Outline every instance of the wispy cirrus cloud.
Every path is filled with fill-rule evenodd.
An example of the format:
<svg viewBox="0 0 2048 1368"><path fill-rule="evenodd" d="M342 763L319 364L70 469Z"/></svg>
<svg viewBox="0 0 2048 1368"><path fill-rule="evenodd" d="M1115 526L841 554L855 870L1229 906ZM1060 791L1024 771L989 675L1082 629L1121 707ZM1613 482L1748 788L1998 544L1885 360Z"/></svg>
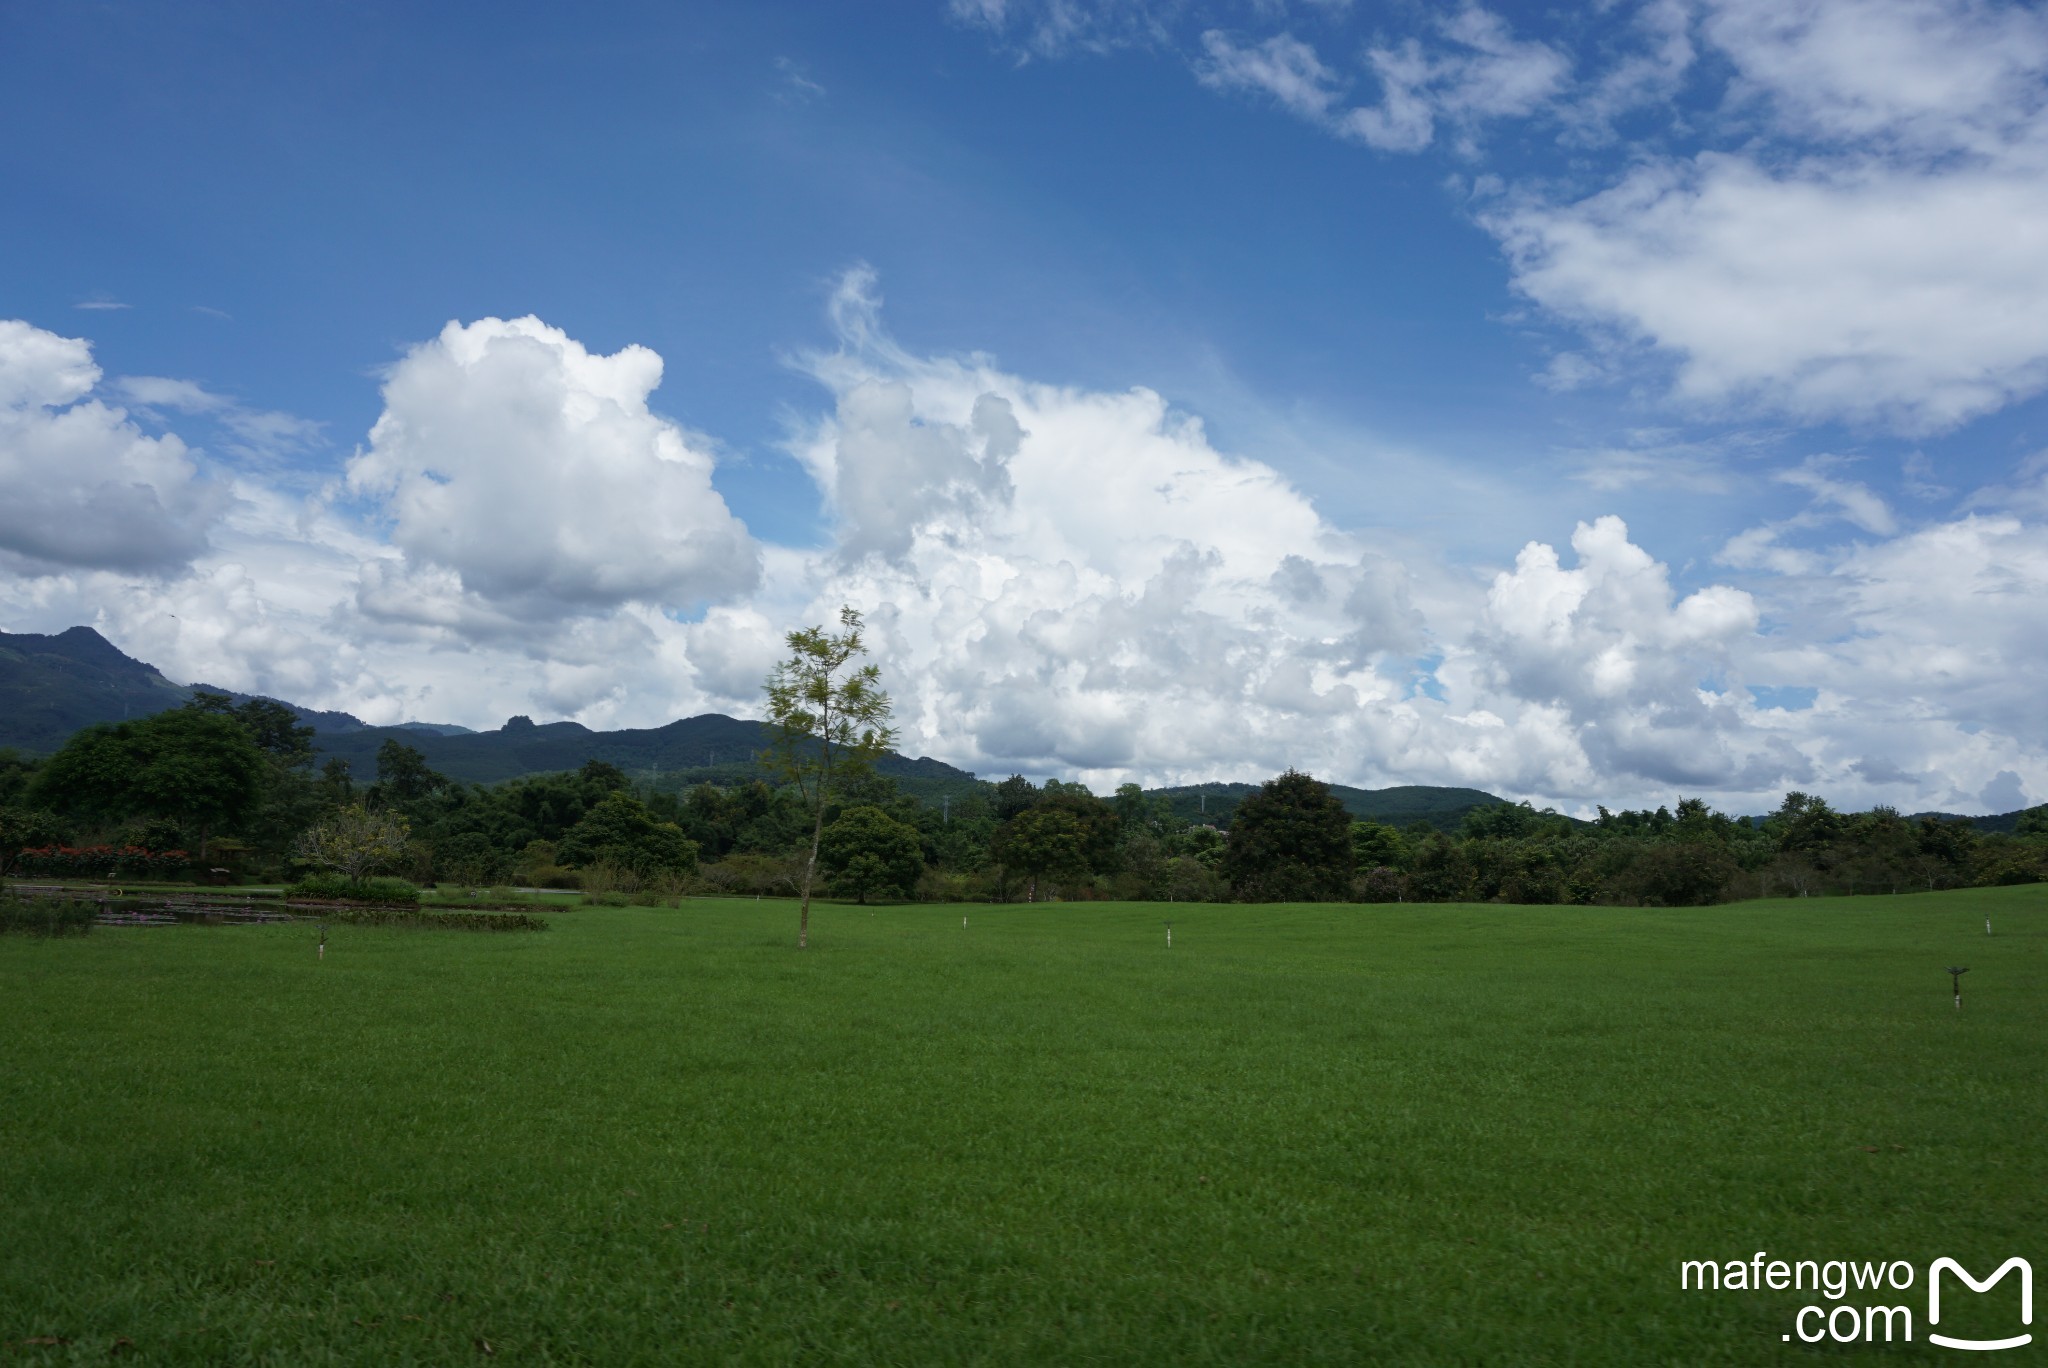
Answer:
<svg viewBox="0 0 2048 1368"><path fill-rule="evenodd" d="M114 384L114 389L134 408L161 422L167 412L203 416L217 425L222 435L221 449L249 461L274 462L318 449L325 442L321 424L279 411L254 408L189 380L149 376L122 376Z"/></svg>
<svg viewBox="0 0 2048 1368"><path fill-rule="evenodd" d="M1394 154L1446 148L1466 160L1481 158L1487 131L1528 124L1564 141L1568 158L1523 152L1485 173L1500 192L1473 204L1474 218L1501 242L1512 287L1590 345L1564 349L1537 380L1555 390L1658 380L1672 408L1699 417L1753 416L1913 435L1939 433L2048 390L2048 172L2048 12L1998 0L1648 0L1559 19L1540 37L1479 4L1370 20L1322 6L1089 4L1079 0L955 0L955 15L1044 56L1143 46L1184 60L1205 87L1262 101L1335 137Z"/></svg>

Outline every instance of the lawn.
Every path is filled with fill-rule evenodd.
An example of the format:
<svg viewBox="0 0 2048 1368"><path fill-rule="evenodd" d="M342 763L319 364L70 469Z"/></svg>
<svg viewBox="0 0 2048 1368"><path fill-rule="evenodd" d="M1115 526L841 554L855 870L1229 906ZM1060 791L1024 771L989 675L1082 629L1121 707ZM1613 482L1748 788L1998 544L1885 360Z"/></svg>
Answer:
<svg viewBox="0 0 2048 1368"><path fill-rule="evenodd" d="M1955 1358L1925 1342L1925 1282L1884 1298L1913 1308L1912 1344L1807 1346L1783 1339L1814 1292L1679 1291L1679 1261L1749 1259L1960 1260L1980 1276L2014 1253L2048 1273L2048 888L1757 903L1701 909L1099 904L815 908L811 951L795 952L792 904L696 901L679 910L577 909L526 935L331 928L324 963L309 925L103 930L65 941L0 935L0 1362L106 1362L111 1348L154 1362L1023 1363L1771 1363L1850 1355L1907 1363ZM2010 1335L2017 1298L2011 1278L1989 1297L1950 1297L1941 1331ZM1947 965L1970 965L1961 1012L1951 1006Z"/></svg>

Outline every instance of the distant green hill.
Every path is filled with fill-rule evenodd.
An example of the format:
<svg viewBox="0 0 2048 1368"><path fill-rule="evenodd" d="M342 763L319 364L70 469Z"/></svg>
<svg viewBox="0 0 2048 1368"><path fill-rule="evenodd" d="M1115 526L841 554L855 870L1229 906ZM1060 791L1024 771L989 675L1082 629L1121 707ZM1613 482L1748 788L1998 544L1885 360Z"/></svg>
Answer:
<svg viewBox="0 0 2048 1368"><path fill-rule="evenodd" d="M1371 791L1333 783L1330 790L1353 816L1403 828L1420 821L1447 832L1455 831L1467 810L1505 802L1500 797L1475 789L1408 785ZM1148 790L1148 796L1167 798L1175 813L1191 821L1226 828L1238 803L1260 788L1256 783L1212 783Z"/></svg>
<svg viewBox="0 0 2048 1368"><path fill-rule="evenodd" d="M78 730L91 725L145 716L184 704L199 690L223 693L240 703L253 696L205 684L177 685L152 666L128 656L90 627L76 626L56 635L0 633L0 746L38 755L53 752ZM314 710L289 704L302 720L320 733L361 731L367 725L346 712ZM461 733L468 730L451 724L406 723L403 729Z"/></svg>
<svg viewBox="0 0 2048 1368"><path fill-rule="evenodd" d="M0 746L42 755L58 749L71 734L94 723L146 716L184 703L192 691L170 681L153 667L125 655L92 628L79 626L54 635L0 633Z"/></svg>
<svg viewBox="0 0 2048 1368"><path fill-rule="evenodd" d="M315 745L322 758L342 758L359 781L375 778L375 754L387 740L397 740L419 751L433 769L464 782L493 784L528 774L576 769L592 759L615 765L637 781L671 792L705 781L728 785L770 776L759 757L772 743L764 723L708 713L655 728L597 732L573 721L539 724L518 716L496 731L451 734L401 727L376 727L317 735ZM936 805L942 795L960 796L979 790L975 775L935 760L889 754L877 762L877 770L896 779L902 791Z"/></svg>
<svg viewBox="0 0 2048 1368"><path fill-rule="evenodd" d="M476 732L451 724L416 722L376 728L345 712L313 710L287 703L313 729L320 758L342 758L360 783L375 779L375 752L390 738L418 749L433 768L459 781L492 784L528 774L576 769L592 758L616 765L636 781L678 792L704 781L728 786L770 776L757 757L769 745L766 724L712 713L656 728L598 732L574 722L536 724L520 716L495 731ZM52 753L83 726L140 717L181 705L201 688L228 694L238 702L251 696L229 690L174 683L151 665L128 656L90 627L78 626L54 635L0 633L0 746L36 755ZM1409 785L1372 790L1332 784L1332 791L1353 815L1403 828L1419 822L1454 832L1468 810L1506 800L1476 789ZM958 802L987 788L976 775L931 758L890 754L876 765L906 794L935 807L946 797ZM1213 782L1148 790L1187 820L1226 828L1237 805L1257 784ZM1983 832L2012 832L2021 813L1964 817Z"/></svg>

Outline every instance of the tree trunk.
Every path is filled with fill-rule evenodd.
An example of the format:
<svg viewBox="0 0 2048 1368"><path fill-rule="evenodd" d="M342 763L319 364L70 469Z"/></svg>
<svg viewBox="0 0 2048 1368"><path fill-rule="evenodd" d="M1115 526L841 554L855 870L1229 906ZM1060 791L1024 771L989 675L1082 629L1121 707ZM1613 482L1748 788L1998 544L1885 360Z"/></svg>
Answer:
<svg viewBox="0 0 2048 1368"><path fill-rule="evenodd" d="M807 949L808 915L812 887L821 840L824 806L822 785L814 825L813 838L805 868L801 895L799 941L799 950Z"/></svg>

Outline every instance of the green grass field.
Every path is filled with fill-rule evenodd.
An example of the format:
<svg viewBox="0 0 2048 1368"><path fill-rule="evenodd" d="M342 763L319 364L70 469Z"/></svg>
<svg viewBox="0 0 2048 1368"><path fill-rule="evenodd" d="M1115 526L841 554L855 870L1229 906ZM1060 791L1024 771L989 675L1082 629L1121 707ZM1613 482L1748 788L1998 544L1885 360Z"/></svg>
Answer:
<svg viewBox="0 0 2048 1368"><path fill-rule="evenodd" d="M69 941L0 936L0 1361L276 1363L551 1362L1756 1364L1847 1357L1930 1363L1957 1356L1926 1344L1924 1280L1888 1299L1914 1308L1913 1344L1807 1346L1782 1339L1813 1292L1680 1292L1680 1259L1961 1260L1980 1276L2014 1253L2048 1276L2048 888L1760 903L1697 909L1105 905L817 908L810 952L795 952L792 904L697 901L678 911L579 909L528 935L334 928L324 964L307 925L98 931ZM1991 1295L1955 1299L1941 1330L2012 1334L2012 1279ZM1951 1005L1947 964L1970 965L1960 1014Z"/></svg>

